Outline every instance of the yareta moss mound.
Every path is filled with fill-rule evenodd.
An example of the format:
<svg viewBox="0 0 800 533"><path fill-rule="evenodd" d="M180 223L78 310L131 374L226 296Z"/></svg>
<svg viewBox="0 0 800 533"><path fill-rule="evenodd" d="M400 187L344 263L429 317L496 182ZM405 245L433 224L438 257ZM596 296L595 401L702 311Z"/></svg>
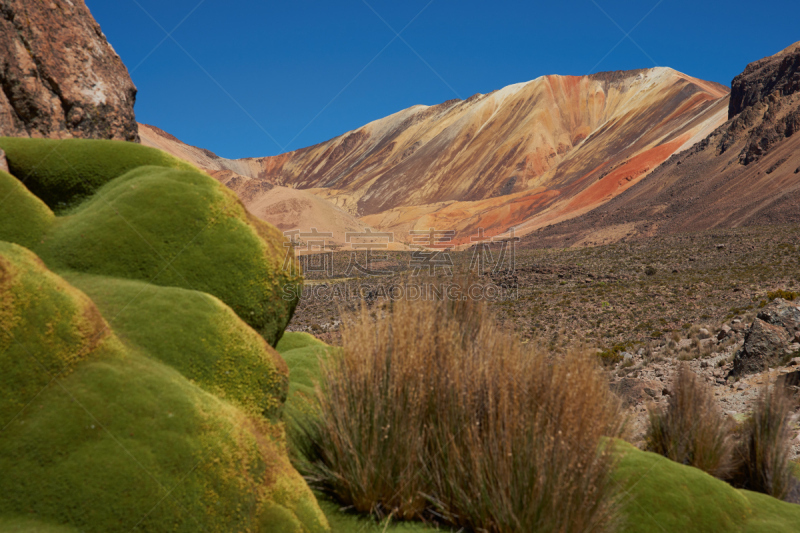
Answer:
<svg viewBox="0 0 800 533"><path fill-rule="evenodd" d="M619 530L626 533L647 533L655 531L678 531L684 533L723 532L762 533L796 532L800 523L800 505L790 504L762 494L736 489L698 469L676 463L660 455L641 451L622 441L614 441L620 453L620 461L615 475L625 495L622 501L622 526Z"/></svg>
<svg viewBox="0 0 800 533"><path fill-rule="evenodd" d="M41 261L31 252L17 245L0 242L0 370L0 424L4 425L56 377L68 375L79 362L87 358L110 334L110 330L92 301L45 268Z"/></svg>
<svg viewBox="0 0 800 533"><path fill-rule="evenodd" d="M14 531L62 531L60 524L82 531L235 531L309 533L328 531L328 525L309 489L287 460L282 427L247 413L191 383L181 373L150 356L145 350L127 347L113 334L88 297L48 270L32 253L12 244L0 243L0 319L4 332L0 360L4 380L0 405L0 473L0 527Z"/></svg>
<svg viewBox="0 0 800 533"><path fill-rule="evenodd" d="M179 371L205 390L241 406L245 411L271 418L277 418L282 411L288 388L288 368L278 353L259 335L218 299L206 293L176 288L155 286L143 282L76 273L69 273L64 276L70 283L90 296L104 315L109 318L115 331L123 340L143 349L150 355Z"/></svg>
<svg viewBox="0 0 800 533"><path fill-rule="evenodd" d="M119 141L76 139L57 140L2 137L0 141L0 149L5 150L11 174L21 180L31 191L53 209L59 211L69 208L92 194L105 183L137 167L149 165L188 170L198 170L190 164L156 149L143 146L139 144Z"/></svg>
<svg viewBox="0 0 800 533"><path fill-rule="evenodd" d="M0 241L12 242L23 246L27 248L31 248L40 243L45 233L50 227L55 219L53 212L38 198L34 195L17 179L4 171L0 171L0 235Z"/></svg>
<svg viewBox="0 0 800 533"><path fill-rule="evenodd" d="M276 347L289 368L290 381L288 398L286 402L286 412L288 420L295 421L299 417L306 416L312 411L308 403L313 400L315 393L315 387L321 375L321 362L328 358L335 348L304 332L286 332Z"/></svg>
<svg viewBox="0 0 800 533"><path fill-rule="evenodd" d="M57 270L69 270L144 281L150 283L206 292L219 298L274 346L291 318L297 302L296 296L284 299L284 287L302 283L299 274L290 268L284 269L285 239L278 230L251 217L233 194L204 173L147 166L138 168L110 181L68 215L60 218L36 250L47 263Z"/></svg>

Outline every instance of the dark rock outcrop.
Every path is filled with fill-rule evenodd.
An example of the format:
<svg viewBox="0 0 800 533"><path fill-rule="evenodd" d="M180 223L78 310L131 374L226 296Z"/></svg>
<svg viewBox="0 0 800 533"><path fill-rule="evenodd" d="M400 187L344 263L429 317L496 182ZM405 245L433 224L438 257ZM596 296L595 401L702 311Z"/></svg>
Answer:
<svg viewBox="0 0 800 533"><path fill-rule="evenodd" d="M786 357L792 354L791 344L800 330L800 307L797 303L778 298L772 302L759 313L746 335L743 347L736 355L732 375L749 374L766 370L771 366L776 366Z"/></svg>
<svg viewBox="0 0 800 533"><path fill-rule="evenodd" d="M93 138L138 141L138 129L133 109L137 91L124 64L108 42L83 0L0 0L0 135L9 136L67 138Z"/></svg>
<svg viewBox="0 0 800 533"><path fill-rule="evenodd" d="M731 96L729 108L729 118L732 118L742 112L745 108L752 107L770 95L777 92L780 96L787 96L800 91L800 42L773 56L767 57L749 64L742 73L734 78L731 87Z"/></svg>

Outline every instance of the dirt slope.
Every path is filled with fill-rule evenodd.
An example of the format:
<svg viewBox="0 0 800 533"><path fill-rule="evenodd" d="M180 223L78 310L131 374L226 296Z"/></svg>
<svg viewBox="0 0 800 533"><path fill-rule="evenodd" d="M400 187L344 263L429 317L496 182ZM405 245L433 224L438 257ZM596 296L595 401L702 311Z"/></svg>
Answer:
<svg viewBox="0 0 800 533"><path fill-rule="evenodd" d="M582 217L544 229L529 237L528 243L534 245L596 244L640 236L701 230L719 227L729 228L750 225L800 222L800 135L795 135L800 128L800 42L775 55L755 62L733 80L729 111L730 119L687 152L676 155L638 184L611 201Z"/></svg>

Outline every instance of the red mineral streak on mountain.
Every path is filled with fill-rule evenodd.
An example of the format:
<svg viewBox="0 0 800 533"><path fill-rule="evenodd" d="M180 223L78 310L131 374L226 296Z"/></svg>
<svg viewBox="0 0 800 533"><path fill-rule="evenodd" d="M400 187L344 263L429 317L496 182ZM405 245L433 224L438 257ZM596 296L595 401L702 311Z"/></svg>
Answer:
<svg viewBox="0 0 800 533"><path fill-rule="evenodd" d="M414 106L317 145L273 157L236 160L209 157L207 152L191 147L170 147L203 168L230 171L274 185L306 190L374 228L394 232L407 240L410 229L456 230L455 244L464 244L482 227L489 236L503 233L515 226L518 235L586 213L627 190L676 152L690 147L727 119L728 90L723 86L693 78L664 67L638 71L603 73L587 76L547 76L461 101L455 100L434 106ZM153 128L153 144L164 146L163 137Z"/></svg>
<svg viewBox="0 0 800 533"><path fill-rule="evenodd" d="M589 213L536 231L526 240L530 245L549 246L600 244L635 237L743 226L800 222L800 129L800 42L779 53L752 63L733 82L727 122L707 134L689 150L673 156L635 185Z"/></svg>

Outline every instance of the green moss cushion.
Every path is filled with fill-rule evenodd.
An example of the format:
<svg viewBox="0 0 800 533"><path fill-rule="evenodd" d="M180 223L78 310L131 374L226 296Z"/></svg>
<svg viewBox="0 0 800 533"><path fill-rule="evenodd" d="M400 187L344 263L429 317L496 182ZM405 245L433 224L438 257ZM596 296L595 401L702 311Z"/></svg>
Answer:
<svg viewBox="0 0 800 533"><path fill-rule="evenodd" d="M0 320L3 324L0 351L3 384L0 404L0 530L37 531L70 531L57 526L66 525L81 531L236 531L310 533L328 531L327 523L309 489L288 461L282 426L251 414L191 382L186 376L149 353L146 347L160 344L138 337L139 344L118 337L98 310L88 297L48 270L32 253L14 244L0 243ZM221 325L239 339L250 337L241 326ZM147 308L147 304L131 315L117 315L130 328L135 325L135 314ZM209 310L205 321L222 315L218 308ZM174 321L175 315L170 310L159 316L164 321ZM112 301L116 288L104 295ZM87 286L100 281L84 280Z"/></svg>
<svg viewBox="0 0 800 533"><path fill-rule="evenodd" d="M61 140L0 137L0 148L5 151L11 174L18 178L38 197L53 209L60 211L73 206L91 195L100 187L109 181L135 168L146 165L152 165L185 170L198 170L190 164L158 150L133 143L116 141L75 139Z"/></svg>
<svg viewBox="0 0 800 533"><path fill-rule="evenodd" d="M800 523L800 505L789 504L762 494L736 489L698 469L676 463L660 455L641 451L622 441L614 441L620 453L620 462L616 472L616 477L624 494L621 511L623 520L620 531L630 533L641 533L657 531L692 533L714 532L771 533L797 531Z"/></svg>
<svg viewBox="0 0 800 533"><path fill-rule="evenodd" d="M285 249L283 236L276 230L254 223L234 194L203 173L148 166L138 168L110 181L68 215L59 218L36 251L54 268L139 280L163 286L170 286L206 292L219 298L274 346L294 312L297 300L284 298L284 286L300 284L299 276L283 269Z"/></svg>
<svg viewBox="0 0 800 533"><path fill-rule="evenodd" d="M207 391L241 406L245 411L274 419L281 414L288 390L288 368L278 353L256 332L239 319L232 310L216 298L206 293L170 287L150 285L143 282L76 273L64 274L67 280L90 296L109 320L119 337L145 350L153 357L176 369Z"/></svg>
<svg viewBox="0 0 800 533"><path fill-rule="evenodd" d="M34 195L18 180L6 172L0 171L0 224L0 240L15 243L30 248L39 244L45 233L51 226L55 219L53 212L38 198Z"/></svg>

